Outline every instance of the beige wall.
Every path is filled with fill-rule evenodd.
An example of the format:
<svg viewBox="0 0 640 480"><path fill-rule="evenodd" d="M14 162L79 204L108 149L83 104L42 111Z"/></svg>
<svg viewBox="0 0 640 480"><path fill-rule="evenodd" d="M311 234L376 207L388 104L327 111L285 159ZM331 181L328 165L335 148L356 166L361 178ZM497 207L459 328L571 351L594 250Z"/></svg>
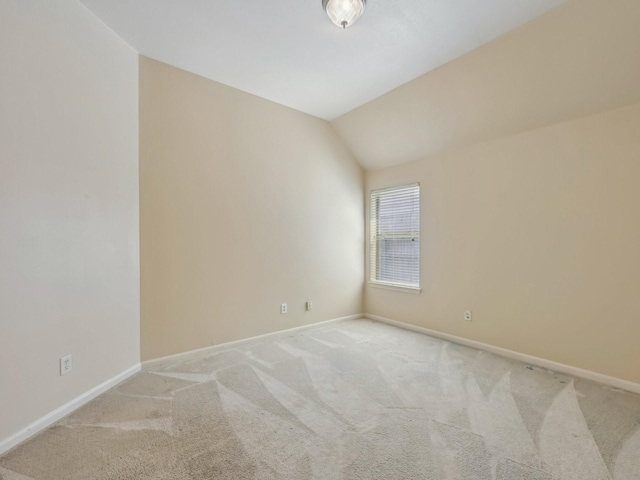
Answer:
<svg viewBox="0 0 640 480"><path fill-rule="evenodd" d="M367 169L376 169L419 159L454 148L501 137L640 102L640 29L637 22L640 17L640 0L571 0L569 3L438 69L402 86L383 96L335 120L333 124L357 160Z"/></svg>
<svg viewBox="0 0 640 480"><path fill-rule="evenodd" d="M640 333L640 195L640 104L473 146L404 165L366 173L366 190L420 181L422 197L422 294L416 295L367 287L365 295L365 312L402 321L635 382L640 382L640 358L638 344ZM463 321L464 310L473 310L473 322Z"/></svg>
<svg viewBox="0 0 640 480"><path fill-rule="evenodd" d="M139 362L139 296L137 55L75 0L0 0L0 282L0 441L63 404ZM63 377L59 375L59 357L72 353L74 360L73 372Z"/></svg>
<svg viewBox="0 0 640 480"><path fill-rule="evenodd" d="M361 312L363 273L363 175L327 122L143 57L140 64L142 358L149 359ZM280 303L289 303L289 314L279 314ZM313 300L314 310L304 312L304 301Z"/></svg>

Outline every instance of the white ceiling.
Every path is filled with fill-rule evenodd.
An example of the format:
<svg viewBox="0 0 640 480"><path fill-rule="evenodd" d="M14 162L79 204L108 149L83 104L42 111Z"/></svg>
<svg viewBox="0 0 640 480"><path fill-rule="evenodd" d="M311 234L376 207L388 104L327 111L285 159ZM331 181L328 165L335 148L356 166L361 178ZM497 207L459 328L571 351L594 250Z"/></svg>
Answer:
<svg viewBox="0 0 640 480"><path fill-rule="evenodd" d="M403 84L452 60L562 4L566 0L369 0L363 16L350 28L342 30L332 25L322 9L320 0L80 0L96 15L141 54L287 106L325 119L331 120Z"/></svg>

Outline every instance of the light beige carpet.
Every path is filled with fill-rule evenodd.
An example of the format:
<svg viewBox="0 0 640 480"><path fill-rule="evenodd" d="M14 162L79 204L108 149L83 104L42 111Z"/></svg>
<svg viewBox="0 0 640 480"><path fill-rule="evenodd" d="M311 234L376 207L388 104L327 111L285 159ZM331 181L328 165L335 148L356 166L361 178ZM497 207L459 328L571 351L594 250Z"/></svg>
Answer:
<svg viewBox="0 0 640 480"><path fill-rule="evenodd" d="M3 480L246 479L376 479L627 480L640 479L640 397L408 331L365 320L356 320L282 336L150 368L115 388L0 459L0 476Z"/></svg>

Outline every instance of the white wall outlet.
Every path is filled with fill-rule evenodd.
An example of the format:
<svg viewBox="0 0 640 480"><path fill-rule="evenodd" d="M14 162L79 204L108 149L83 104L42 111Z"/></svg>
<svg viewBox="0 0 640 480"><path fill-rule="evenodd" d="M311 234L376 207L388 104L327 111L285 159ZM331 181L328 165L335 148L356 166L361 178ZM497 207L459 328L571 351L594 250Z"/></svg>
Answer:
<svg viewBox="0 0 640 480"><path fill-rule="evenodd" d="M306 310L312 310L313 306L311 299L310 301L309 299L306 303Z"/></svg>
<svg viewBox="0 0 640 480"><path fill-rule="evenodd" d="M287 304L286 303L282 303L284 304L281 304L281 314L287 314L288 310Z"/></svg>
<svg viewBox="0 0 640 480"><path fill-rule="evenodd" d="M66 374L72 371L72 355L67 355L65 356L60 358L60 374L61 376Z"/></svg>
<svg viewBox="0 0 640 480"><path fill-rule="evenodd" d="M464 315L465 322L466 321L472 321L472 312L470 311L466 311Z"/></svg>

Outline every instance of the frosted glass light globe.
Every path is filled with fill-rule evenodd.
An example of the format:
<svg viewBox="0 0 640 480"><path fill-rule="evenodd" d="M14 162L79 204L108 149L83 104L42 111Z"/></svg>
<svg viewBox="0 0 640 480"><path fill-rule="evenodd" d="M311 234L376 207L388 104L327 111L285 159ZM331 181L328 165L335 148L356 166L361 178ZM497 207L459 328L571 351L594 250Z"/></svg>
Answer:
<svg viewBox="0 0 640 480"><path fill-rule="evenodd" d="M345 28L353 24L361 15L364 10L366 4L366 0L323 0L323 7L331 20L336 26Z"/></svg>

